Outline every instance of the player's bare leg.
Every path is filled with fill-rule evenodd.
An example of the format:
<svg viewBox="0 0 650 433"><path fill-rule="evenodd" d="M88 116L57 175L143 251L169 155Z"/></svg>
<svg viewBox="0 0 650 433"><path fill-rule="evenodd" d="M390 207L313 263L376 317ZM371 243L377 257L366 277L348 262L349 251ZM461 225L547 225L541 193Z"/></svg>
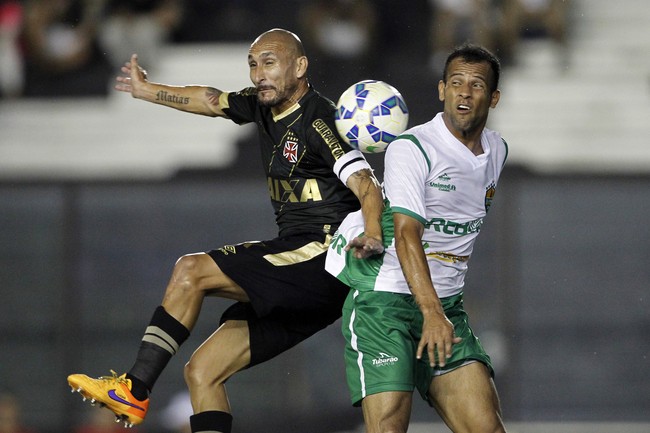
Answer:
<svg viewBox="0 0 650 433"><path fill-rule="evenodd" d="M181 345L188 337L198 318L204 297L212 295L240 301L248 301L248 297L242 289L223 273L211 257L204 253L184 255L176 263L161 306L156 309L143 337L134 365L128 372L119 376L113 372L112 376L104 376L95 379L83 374L73 374L68 377L68 382L73 391L79 392L85 400L109 409L115 413L117 419L130 426L142 423L148 410L149 399L148 395L160 374Z"/></svg>
<svg viewBox="0 0 650 433"><path fill-rule="evenodd" d="M391 391L374 394L368 396L363 399L362 404L363 414L367 433L406 433L409 423L411 413L412 397L412 392Z"/></svg>
<svg viewBox="0 0 650 433"><path fill-rule="evenodd" d="M206 253L187 254L177 261L163 298L162 305L167 312L191 331L198 319L204 296L215 296L240 301L249 301L248 296L235 282L225 275L211 257Z"/></svg>
<svg viewBox="0 0 650 433"><path fill-rule="evenodd" d="M429 389L429 394L437 411L450 429L455 433L505 433L505 428L502 421L499 401L494 383L485 365L475 362L434 378Z"/></svg>
<svg viewBox="0 0 650 433"><path fill-rule="evenodd" d="M220 411L230 413L230 407L224 383L232 375L248 366L250 362L250 343L248 325L246 321L236 320L228 320L204 342L194 353L185 367L184 374L190 393L193 408L195 413L210 411Z"/></svg>

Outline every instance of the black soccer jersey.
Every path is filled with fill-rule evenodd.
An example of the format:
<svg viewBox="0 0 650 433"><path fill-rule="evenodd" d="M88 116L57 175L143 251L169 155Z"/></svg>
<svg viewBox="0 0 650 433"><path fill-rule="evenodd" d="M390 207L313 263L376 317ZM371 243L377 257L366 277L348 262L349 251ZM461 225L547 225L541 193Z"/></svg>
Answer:
<svg viewBox="0 0 650 433"><path fill-rule="evenodd" d="M322 231L333 233L345 216L360 207L358 198L341 182L348 177L341 175L346 166L354 165L360 168L359 161L367 165L362 154L340 139L334 124L335 105L312 88L307 93L297 104L280 115L274 117L270 107L260 106L254 87L239 92L224 94L220 100L224 113L237 124L256 122L260 137L262 160L267 178L269 192L281 236L296 233Z"/></svg>

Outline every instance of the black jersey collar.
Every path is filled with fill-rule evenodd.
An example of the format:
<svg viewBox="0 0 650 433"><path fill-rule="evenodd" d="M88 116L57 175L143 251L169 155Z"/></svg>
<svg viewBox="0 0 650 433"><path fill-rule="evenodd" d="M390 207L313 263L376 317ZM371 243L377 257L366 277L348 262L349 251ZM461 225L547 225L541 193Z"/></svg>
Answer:
<svg viewBox="0 0 650 433"><path fill-rule="evenodd" d="M276 122L280 121L301 108L303 104L300 103L304 101L309 97L316 93L311 85L309 85L308 91L303 96L300 100L290 107L281 113L273 116L273 121Z"/></svg>

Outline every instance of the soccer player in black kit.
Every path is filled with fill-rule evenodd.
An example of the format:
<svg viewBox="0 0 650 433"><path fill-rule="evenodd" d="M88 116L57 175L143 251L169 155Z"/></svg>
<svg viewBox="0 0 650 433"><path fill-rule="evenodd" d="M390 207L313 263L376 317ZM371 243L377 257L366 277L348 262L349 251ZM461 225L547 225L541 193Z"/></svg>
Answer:
<svg viewBox="0 0 650 433"><path fill-rule="evenodd" d="M232 418L224 382L238 371L263 362L285 351L337 320L349 288L324 271L325 256L331 236L347 213L361 208L365 219L365 235L355 243L359 254L367 255L382 252L380 218L382 199L380 187L363 155L343 142L335 131L334 119L335 105L311 88L307 78L308 61L298 36L283 29L273 29L262 34L252 43L248 55L250 78L255 86L232 94L207 86L171 86L149 82L135 55L123 66L116 88L137 98L196 114L228 118L239 124L255 122L259 130L262 159L279 230L278 237L270 240L229 245L208 252L184 255L176 263L160 306L156 308L140 344L134 365L126 373L94 379L82 374L69 375L68 381L73 390L113 411L127 426L139 424L145 419L151 389L170 359L187 338L196 322L205 296L217 296L237 301L223 313L220 327L193 354L184 371L194 410L190 419L193 432L231 432Z"/></svg>

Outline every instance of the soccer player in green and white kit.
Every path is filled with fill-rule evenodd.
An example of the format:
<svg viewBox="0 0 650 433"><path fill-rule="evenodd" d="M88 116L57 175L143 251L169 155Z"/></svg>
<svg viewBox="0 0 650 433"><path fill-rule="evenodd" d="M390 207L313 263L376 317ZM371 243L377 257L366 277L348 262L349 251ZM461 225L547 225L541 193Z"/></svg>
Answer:
<svg viewBox="0 0 650 433"><path fill-rule="evenodd" d="M473 247L493 197L507 154L507 145L498 133L485 128L489 110L497 105L500 95L498 88L500 65L498 59L483 47L466 44L453 51L447 59L443 77L438 86L440 100L444 102L444 110L428 122L408 130L389 145L385 157L384 187L386 204L382 222L385 252L376 256L364 249L362 216L357 211L345 219L328 251L327 270L351 287L344 309L342 327L346 342L345 358L347 379L354 405L362 405L367 433L407 432L414 388L436 409L453 432L505 432L490 360L469 325L463 306L464 279Z"/></svg>

